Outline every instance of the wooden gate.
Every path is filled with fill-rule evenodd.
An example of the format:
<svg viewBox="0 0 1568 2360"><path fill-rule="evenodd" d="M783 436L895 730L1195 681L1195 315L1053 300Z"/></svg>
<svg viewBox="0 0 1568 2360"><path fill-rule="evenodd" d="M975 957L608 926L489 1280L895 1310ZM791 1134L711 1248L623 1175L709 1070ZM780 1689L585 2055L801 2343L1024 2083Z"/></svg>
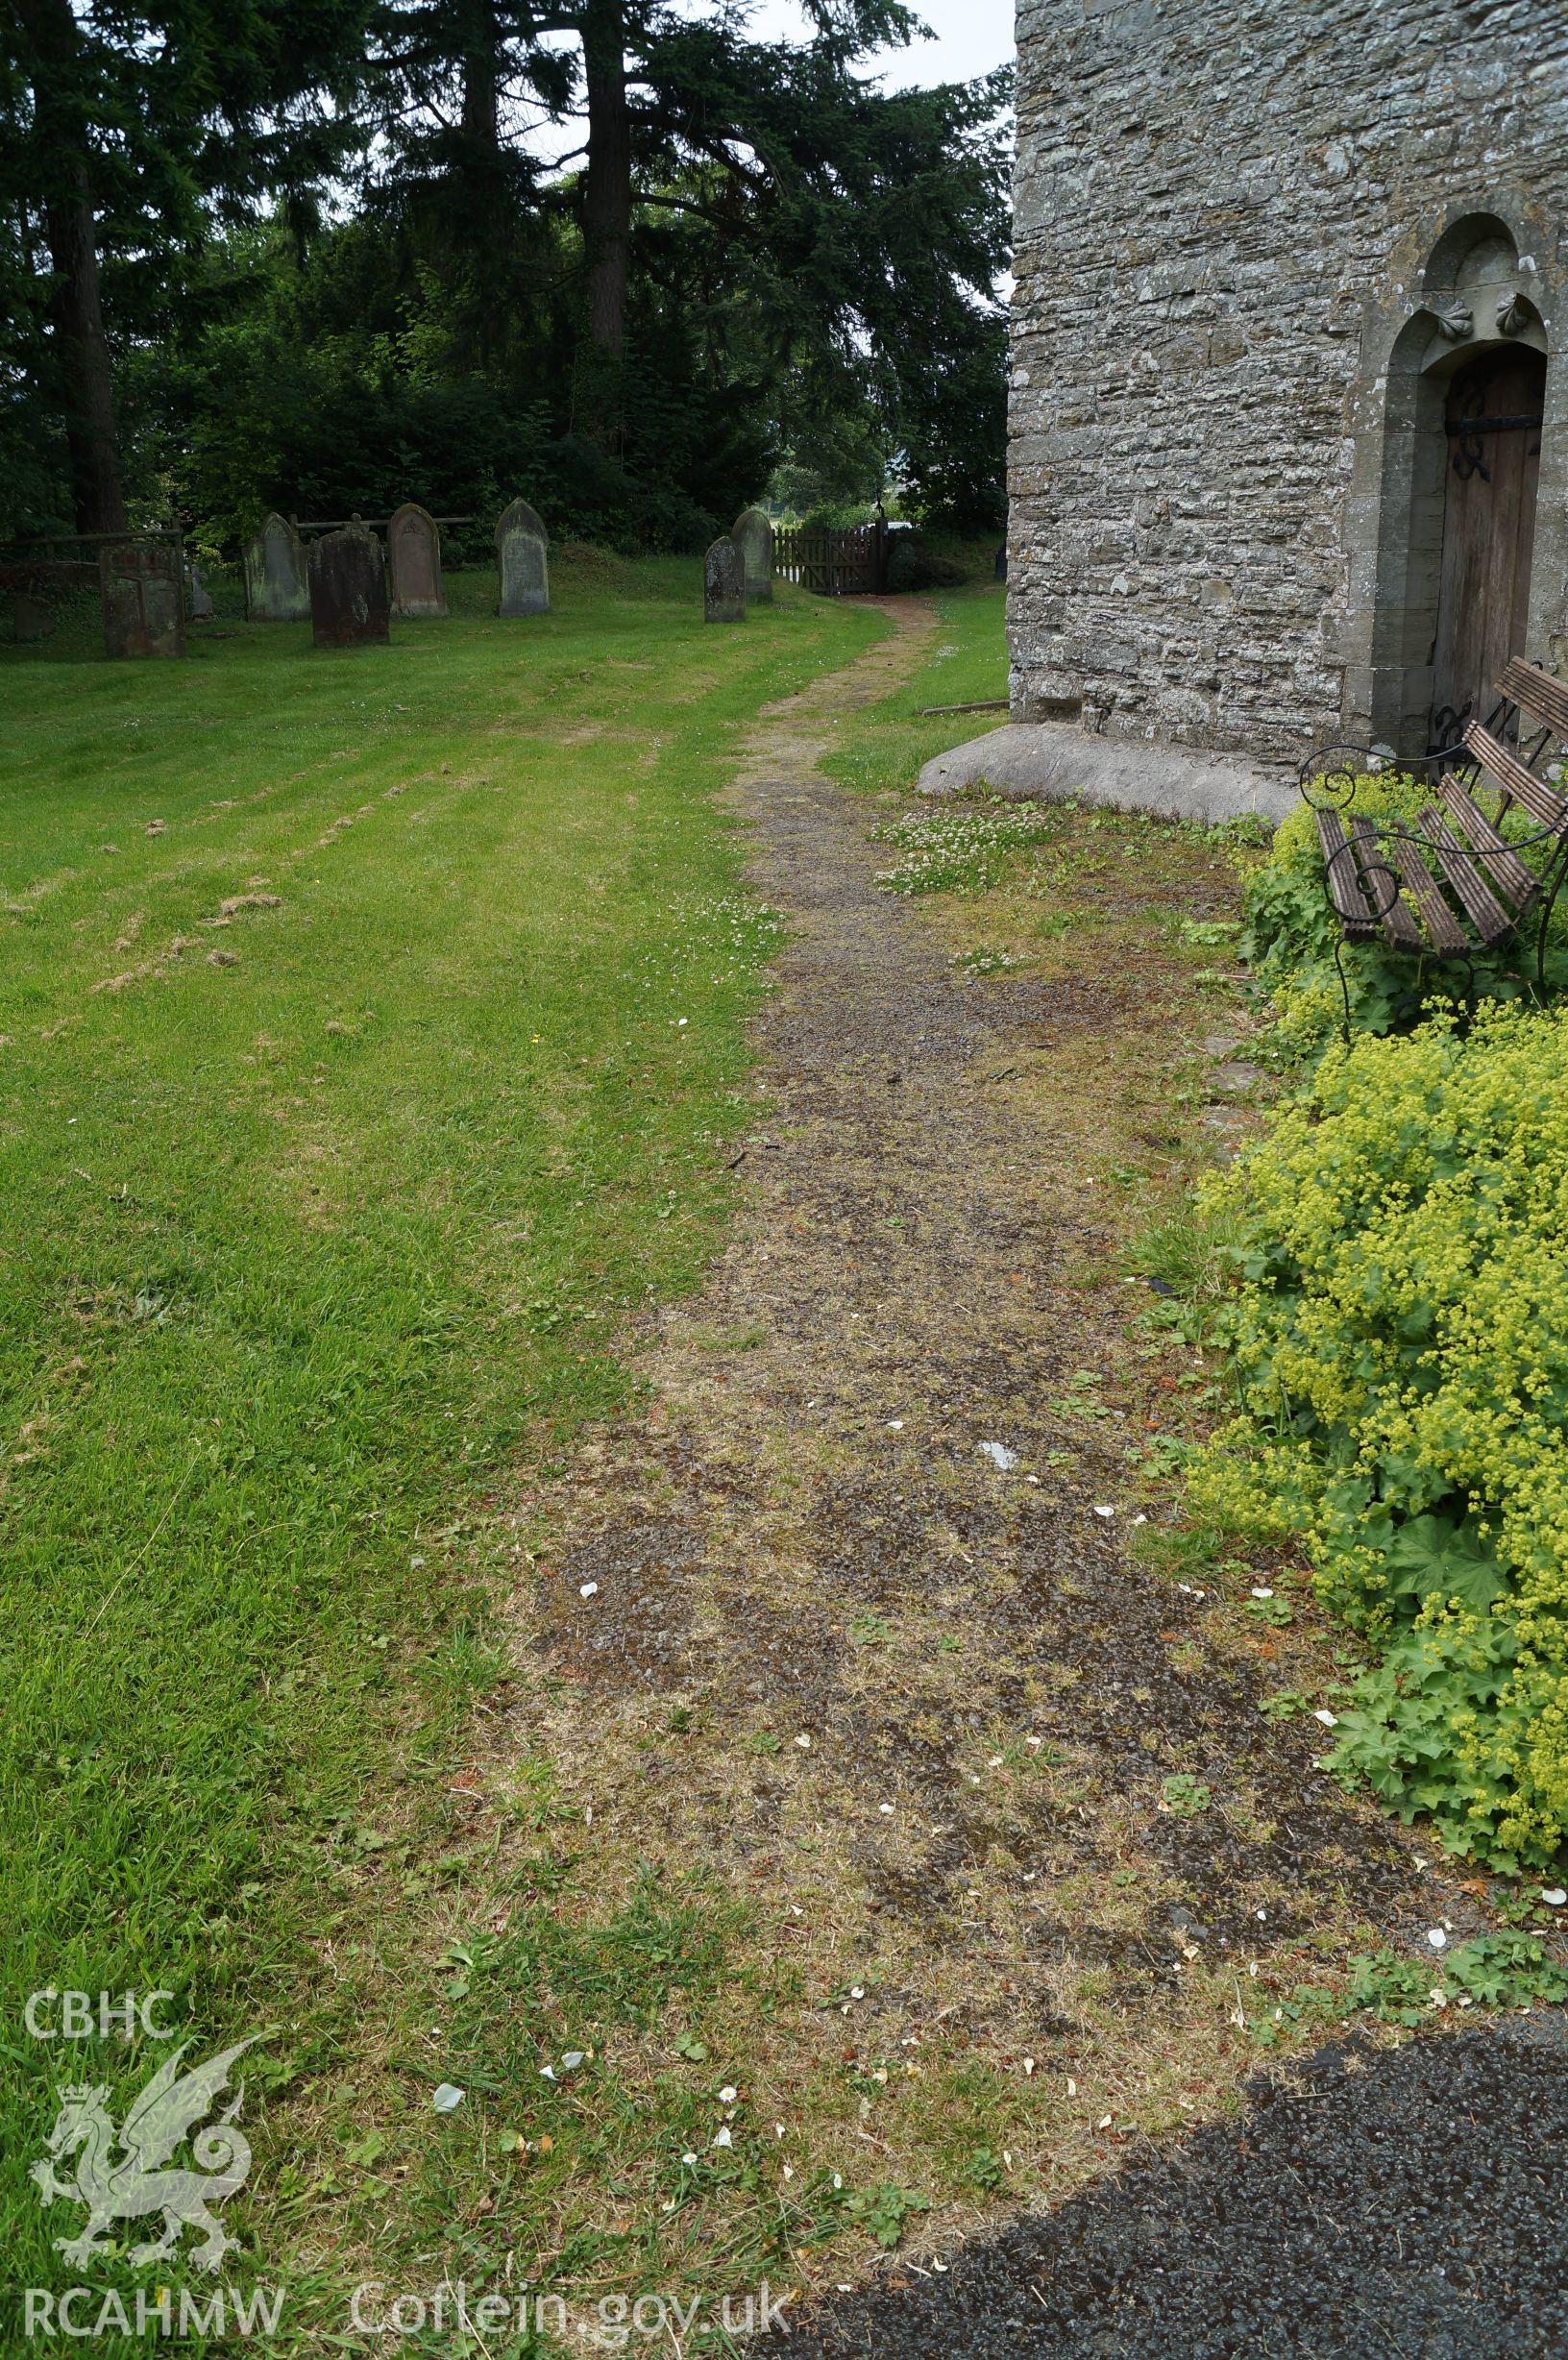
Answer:
<svg viewBox="0 0 1568 2360"><path fill-rule="evenodd" d="M1449 390L1445 422L1448 441L1441 570L1433 677L1433 746L1456 741L1465 718L1485 718L1495 683L1510 657L1525 652L1545 389L1545 360L1531 349L1516 347L1478 361L1456 375Z"/></svg>
<svg viewBox="0 0 1568 2360"><path fill-rule="evenodd" d="M773 536L773 572L816 594L826 596L881 595L886 589L889 532L886 524L879 519L869 525L846 529L798 527L775 529Z"/></svg>

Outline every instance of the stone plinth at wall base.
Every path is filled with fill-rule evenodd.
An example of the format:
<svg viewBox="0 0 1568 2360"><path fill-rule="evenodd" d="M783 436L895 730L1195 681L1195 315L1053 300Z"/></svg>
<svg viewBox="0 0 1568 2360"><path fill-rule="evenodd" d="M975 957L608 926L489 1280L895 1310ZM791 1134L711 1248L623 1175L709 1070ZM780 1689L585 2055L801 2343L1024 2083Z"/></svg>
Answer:
<svg viewBox="0 0 1568 2360"><path fill-rule="evenodd" d="M1079 800L1211 824L1246 814L1260 815L1275 825L1293 808L1299 797L1293 782L1237 761L1165 746L1138 744L1090 735L1066 723L1008 724L933 758L919 773L918 792L940 797L982 787L1007 799Z"/></svg>

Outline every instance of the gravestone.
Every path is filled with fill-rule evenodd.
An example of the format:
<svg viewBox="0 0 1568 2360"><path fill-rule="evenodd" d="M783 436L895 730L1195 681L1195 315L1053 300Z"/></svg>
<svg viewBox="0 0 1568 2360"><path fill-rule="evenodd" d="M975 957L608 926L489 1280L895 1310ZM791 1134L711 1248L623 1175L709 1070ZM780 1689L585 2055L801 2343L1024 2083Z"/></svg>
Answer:
<svg viewBox="0 0 1568 2360"><path fill-rule="evenodd" d="M275 513L269 516L257 535L246 546L243 560L248 619L255 621L296 622L309 617L311 610L305 549L298 532L289 522Z"/></svg>
<svg viewBox="0 0 1568 2360"><path fill-rule="evenodd" d="M12 596L12 633L15 644L36 644L52 635L56 627L54 610L48 602L33 589L17 589Z"/></svg>
<svg viewBox="0 0 1568 2360"><path fill-rule="evenodd" d="M184 651L183 554L179 540L127 540L103 543L99 554L99 584L106 652L112 659L181 655Z"/></svg>
<svg viewBox="0 0 1568 2360"><path fill-rule="evenodd" d="M350 527L328 533L308 546L307 572L313 639L318 647L345 647L370 643L385 643L389 637L389 606L382 546L375 533L356 520Z"/></svg>
<svg viewBox="0 0 1568 2360"><path fill-rule="evenodd" d="M449 614L442 580L440 532L432 517L418 504L409 503L397 509L388 527L387 549L391 578L393 611L401 618L440 618Z"/></svg>
<svg viewBox="0 0 1568 2360"><path fill-rule="evenodd" d="M741 623L746 619L746 596L741 555L733 539L727 536L715 541L707 551L704 561L704 620L710 623Z"/></svg>
<svg viewBox="0 0 1568 2360"><path fill-rule="evenodd" d="M740 553L745 596L749 601L772 601L773 533L771 521L762 509L752 506L742 511L733 528L730 536Z"/></svg>
<svg viewBox="0 0 1568 2360"><path fill-rule="evenodd" d="M517 498L503 510L496 529L500 590L498 612L502 617L524 617L549 611L548 537L537 512L525 501Z"/></svg>
<svg viewBox="0 0 1568 2360"><path fill-rule="evenodd" d="M187 602L189 618L195 622L209 622L215 618L212 601L200 569L192 563L187 570Z"/></svg>

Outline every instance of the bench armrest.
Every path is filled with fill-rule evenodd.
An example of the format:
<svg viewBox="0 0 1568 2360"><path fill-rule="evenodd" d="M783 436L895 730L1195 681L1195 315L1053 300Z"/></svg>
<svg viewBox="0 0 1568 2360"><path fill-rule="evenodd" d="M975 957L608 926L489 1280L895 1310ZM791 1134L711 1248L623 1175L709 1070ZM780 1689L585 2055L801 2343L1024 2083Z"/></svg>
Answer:
<svg viewBox="0 0 1568 2360"><path fill-rule="evenodd" d="M1312 809L1347 809L1359 776L1387 772L1402 775L1417 774L1424 769L1434 774L1442 766L1454 767L1454 750L1406 758L1392 757L1371 747L1335 742L1315 750L1298 771L1298 791ZM1467 768L1471 764L1461 751L1458 759ZM1311 790L1321 782L1324 791L1320 796Z"/></svg>

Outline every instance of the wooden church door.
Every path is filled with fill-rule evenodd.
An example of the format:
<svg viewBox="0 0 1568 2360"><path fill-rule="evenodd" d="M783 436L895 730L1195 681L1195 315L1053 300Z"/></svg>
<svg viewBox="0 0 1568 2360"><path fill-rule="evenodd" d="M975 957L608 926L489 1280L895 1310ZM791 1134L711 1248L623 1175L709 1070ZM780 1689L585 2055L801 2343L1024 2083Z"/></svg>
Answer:
<svg viewBox="0 0 1568 2360"><path fill-rule="evenodd" d="M1495 683L1509 656L1524 652L1539 470L1546 363L1541 354L1517 345L1477 361L1457 374L1449 388L1445 421L1448 442L1440 584L1433 677L1433 744L1438 747L1456 738L1466 717L1485 719L1495 700Z"/></svg>

